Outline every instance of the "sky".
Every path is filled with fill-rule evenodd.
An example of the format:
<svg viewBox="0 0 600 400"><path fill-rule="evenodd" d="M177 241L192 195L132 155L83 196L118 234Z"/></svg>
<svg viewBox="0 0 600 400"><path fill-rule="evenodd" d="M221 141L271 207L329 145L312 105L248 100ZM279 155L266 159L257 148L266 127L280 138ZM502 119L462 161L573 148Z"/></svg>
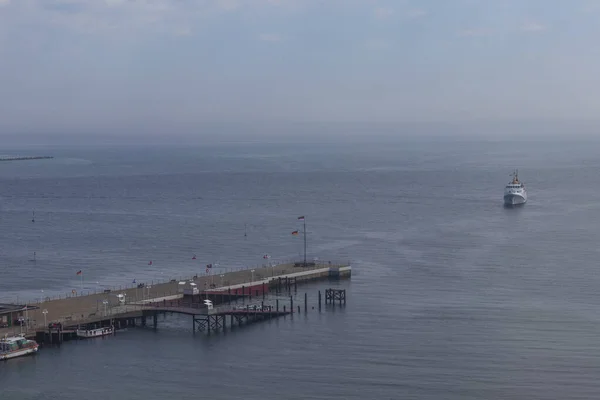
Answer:
<svg viewBox="0 0 600 400"><path fill-rule="evenodd" d="M0 133L117 131L194 132L201 124L304 123L436 123L469 121L540 120L597 120L600 101L600 0L147 0L0 0Z"/></svg>

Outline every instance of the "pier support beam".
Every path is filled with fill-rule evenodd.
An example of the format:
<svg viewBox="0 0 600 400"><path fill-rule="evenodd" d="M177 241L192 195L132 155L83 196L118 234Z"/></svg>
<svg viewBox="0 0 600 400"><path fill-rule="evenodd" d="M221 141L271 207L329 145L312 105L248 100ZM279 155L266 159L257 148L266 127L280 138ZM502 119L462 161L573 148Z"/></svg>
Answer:
<svg viewBox="0 0 600 400"><path fill-rule="evenodd" d="M344 289L326 289L325 294L325 300L326 304L328 303L335 304L335 301L338 300L340 305L341 305L343 301L344 305L346 302L346 290Z"/></svg>

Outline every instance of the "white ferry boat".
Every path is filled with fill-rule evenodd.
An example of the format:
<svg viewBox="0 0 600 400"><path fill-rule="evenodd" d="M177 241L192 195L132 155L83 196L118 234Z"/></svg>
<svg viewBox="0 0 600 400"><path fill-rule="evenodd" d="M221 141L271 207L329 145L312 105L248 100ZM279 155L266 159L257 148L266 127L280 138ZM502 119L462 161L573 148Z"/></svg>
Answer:
<svg viewBox="0 0 600 400"><path fill-rule="evenodd" d="M0 339L0 360L6 360L12 358L23 356L37 352L39 347L38 343L33 340L26 339L23 335L16 334L18 335L6 336Z"/></svg>
<svg viewBox="0 0 600 400"><path fill-rule="evenodd" d="M527 192L524 185L518 178L518 169L512 174L513 178L512 181L506 185L504 192L504 204L507 206L513 206L520 205L526 203L527 199Z"/></svg>
<svg viewBox="0 0 600 400"><path fill-rule="evenodd" d="M76 333L78 337L83 338L91 338L104 336L111 335L114 333L114 327L110 326L112 327L105 327L94 329L77 329Z"/></svg>

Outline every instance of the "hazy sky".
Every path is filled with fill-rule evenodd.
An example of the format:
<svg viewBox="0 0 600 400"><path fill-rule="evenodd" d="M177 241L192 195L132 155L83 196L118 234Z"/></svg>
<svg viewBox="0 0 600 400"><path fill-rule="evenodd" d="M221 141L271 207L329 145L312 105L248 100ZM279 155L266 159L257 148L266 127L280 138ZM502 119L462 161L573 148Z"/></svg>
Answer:
<svg viewBox="0 0 600 400"><path fill-rule="evenodd" d="M518 119L597 119L600 102L600 1L550 0L212 0L0 0L0 129L18 131L110 129L142 129L148 127L183 129L208 121L436 121Z"/></svg>

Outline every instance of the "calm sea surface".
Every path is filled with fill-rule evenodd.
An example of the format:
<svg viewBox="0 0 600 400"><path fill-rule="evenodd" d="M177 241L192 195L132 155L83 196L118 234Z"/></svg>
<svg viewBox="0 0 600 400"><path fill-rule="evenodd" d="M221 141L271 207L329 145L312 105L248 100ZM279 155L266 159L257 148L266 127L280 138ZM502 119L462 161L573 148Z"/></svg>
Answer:
<svg viewBox="0 0 600 400"><path fill-rule="evenodd" d="M600 397L600 279L598 262L600 235L600 144L592 141L444 141L424 139L370 143L228 144L184 147L4 149L4 154L53 154L53 160L0 163L0 301L22 301L69 292L80 284L75 272L81 269L88 289L197 274L207 262L230 268L260 264L266 252L276 261L300 256L303 239L289 234L300 227L296 217L306 215L309 256L327 260L351 260L355 272L350 282L324 283L299 287L299 296L306 292L315 306L317 290L338 285L349 290L347 306L259 324L224 335L192 335L190 318L165 317L157 332L137 328L103 340L68 343L59 348L45 348L36 356L0 363L0 399L232 399L590 399ZM514 167L529 190L529 204L519 209L502 208L502 192Z"/></svg>

